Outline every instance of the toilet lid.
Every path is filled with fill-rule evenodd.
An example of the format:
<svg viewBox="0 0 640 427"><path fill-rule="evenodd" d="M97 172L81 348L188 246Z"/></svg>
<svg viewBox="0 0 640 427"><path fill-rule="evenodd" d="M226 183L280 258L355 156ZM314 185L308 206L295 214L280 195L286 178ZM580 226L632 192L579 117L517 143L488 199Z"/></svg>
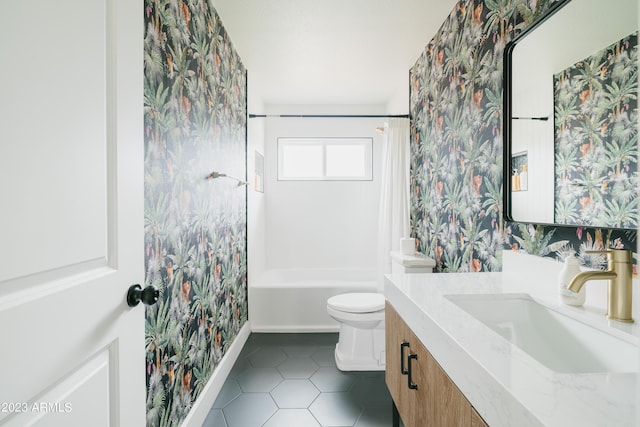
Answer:
<svg viewBox="0 0 640 427"><path fill-rule="evenodd" d="M327 304L334 309L339 311L355 313L366 313L378 311L384 309L385 303L384 295L380 293L347 293L331 297L327 300Z"/></svg>

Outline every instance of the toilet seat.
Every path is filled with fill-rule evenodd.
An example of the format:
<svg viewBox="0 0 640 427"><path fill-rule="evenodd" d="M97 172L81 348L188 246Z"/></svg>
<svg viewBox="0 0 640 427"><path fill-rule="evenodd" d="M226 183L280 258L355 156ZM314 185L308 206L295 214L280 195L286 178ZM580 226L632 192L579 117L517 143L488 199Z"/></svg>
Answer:
<svg viewBox="0 0 640 427"><path fill-rule="evenodd" d="M379 293L346 293L330 297L327 301L327 306L331 309L347 313L371 313L384 310L385 304L385 299L383 294Z"/></svg>

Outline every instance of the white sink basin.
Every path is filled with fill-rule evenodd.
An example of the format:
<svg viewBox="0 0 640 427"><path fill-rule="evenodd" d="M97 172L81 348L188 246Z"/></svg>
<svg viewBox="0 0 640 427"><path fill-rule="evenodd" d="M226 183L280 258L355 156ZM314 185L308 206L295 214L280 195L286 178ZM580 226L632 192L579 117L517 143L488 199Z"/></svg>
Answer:
<svg viewBox="0 0 640 427"><path fill-rule="evenodd" d="M575 373L640 372L640 349L632 343L570 317L536 301L526 294L502 294L488 295L451 295L446 297L462 309L545 366L553 371L563 373Z"/></svg>

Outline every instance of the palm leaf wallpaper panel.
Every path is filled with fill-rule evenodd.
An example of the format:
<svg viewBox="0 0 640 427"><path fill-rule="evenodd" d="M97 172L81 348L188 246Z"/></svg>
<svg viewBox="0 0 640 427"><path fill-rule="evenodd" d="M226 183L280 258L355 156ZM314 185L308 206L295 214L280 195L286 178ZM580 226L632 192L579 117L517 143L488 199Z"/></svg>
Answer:
<svg viewBox="0 0 640 427"><path fill-rule="evenodd" d="M204 179L213 171L246 180L246 70L234 48L210 0L144 0L145 35L144 44L145 195L145 249L146 285L155 285L161 292L160 301L146 311L146 332L147 426L173 426L180 425L247 318L246 207L246 187L229 178Z"/></svg>
<svg viewBox="0 0 640 427"><path fill-rule="evenodd" d="M576 251L586 264L600 266L603 260L598 257L586 258L584 250L609 247L635 249L636 231L632 230L556 227L510 223L503 221L503 51L506 44L549 8L554 1L498 0L460 0L410 70L411 162L411 233L419 242L419 250L437 260L437 271L454 272L500 271L502 264L502 250L521 250L534 255L562 258ZM626 161L625 166L637 162L637 151L628 150L635 159ZM624 211L626 205L610 208Z"/></svg>
<svg viewBox="0 0 640 427"><path fill-rule="evenodd" d="M603 224L608 227L636 229L638 224L637 194L638 161L637 104L638 79L637 54L637 33L634 33L562 71L554 76L556 177L555 190L555 214L557 222L564 224Z"/></svg>

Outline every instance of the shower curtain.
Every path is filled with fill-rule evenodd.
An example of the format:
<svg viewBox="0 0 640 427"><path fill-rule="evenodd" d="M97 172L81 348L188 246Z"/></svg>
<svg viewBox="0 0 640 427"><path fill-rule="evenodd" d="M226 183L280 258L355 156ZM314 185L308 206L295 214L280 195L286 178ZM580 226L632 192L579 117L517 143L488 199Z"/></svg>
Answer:
<svg viewBox="0 0 640 427"><path fill-rule="evenodd" d="M384 275L391 271L390 251L398 251L400 238L409 237L410 224L409 197L409 173L410 165L409 120L405 118L394 118L385 123L383 137L382 175L381 194L379 214L377 267L378 266L379 291L383 288Z"/></svg>

